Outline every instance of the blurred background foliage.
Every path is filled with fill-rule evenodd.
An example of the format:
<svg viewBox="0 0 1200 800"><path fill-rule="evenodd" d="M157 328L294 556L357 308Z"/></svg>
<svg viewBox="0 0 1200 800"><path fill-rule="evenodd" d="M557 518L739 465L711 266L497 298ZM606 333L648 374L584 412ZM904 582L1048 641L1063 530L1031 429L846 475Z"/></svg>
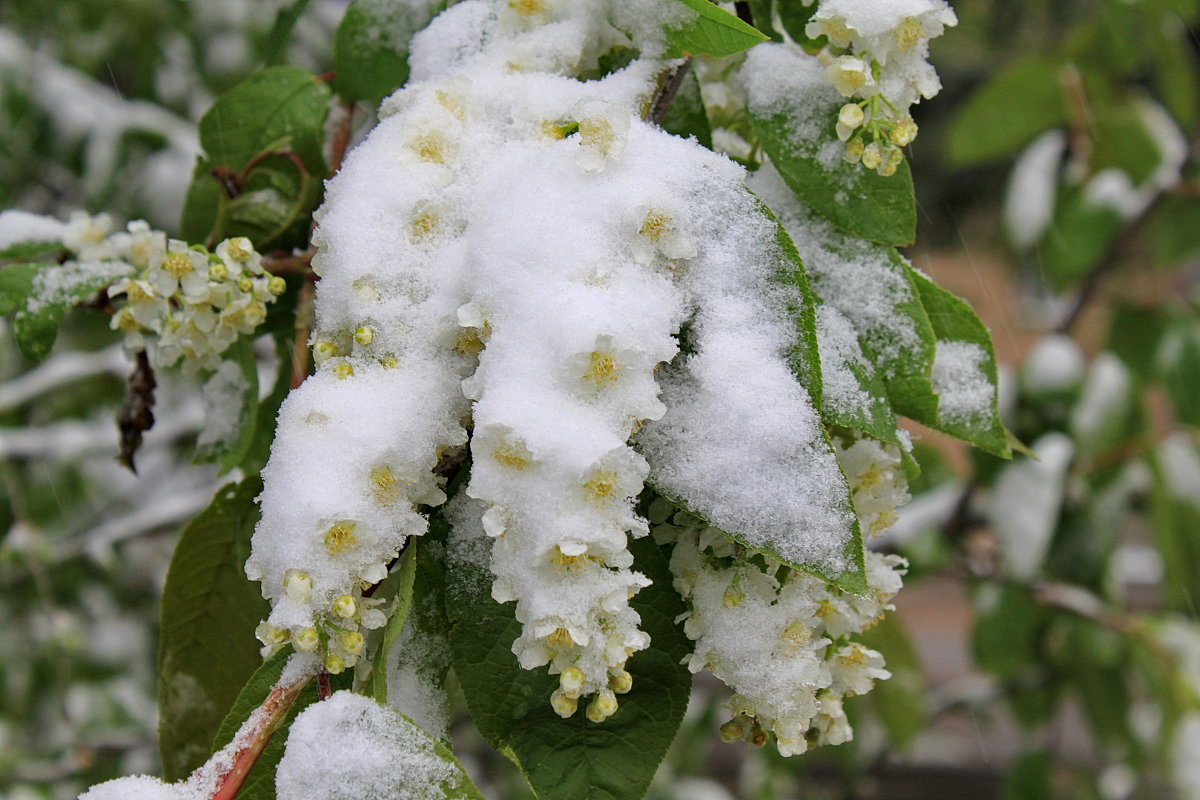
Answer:
<svg viewBox="0 0 1200 800"><path fill-rule="evenodd" d="M1008 426L1038 455L1004 462L918 430L922 475L912 484L913 501L880 546L905 554L913 564L896 615L870 633L896 676L853 705L854 743L791 759L716 741L721 691L703 680L651 795L656 798L968 798L1116 800L1200 797L1200 636L1194 587L1200 585L1200 288L1200 1L1191 0L956 0L960 25L933 45L944 92L915 108L922 133L910 152L922 215L913 262L972 303L991 328L1006 372L1002 393ZM0 653L0 798L69 798L97 780L158 769L154 661L159 592L178 529L212 497L221 481L214 466L192 464L202 413L196 384L161 374L156 427L148 434L138 478L117 465L114 417L129 369L103 317L71 314L51 357L36 368L20 355L6 327L0 340ZM150 0L7 0L0 16L0 205L62 216L80 207L179 231L181 209L200 146L196 123L213 99L264 65L286 63L324 74L344 3ZM525 798L522 779L466 725L457 750L490 797Z"/></svg>

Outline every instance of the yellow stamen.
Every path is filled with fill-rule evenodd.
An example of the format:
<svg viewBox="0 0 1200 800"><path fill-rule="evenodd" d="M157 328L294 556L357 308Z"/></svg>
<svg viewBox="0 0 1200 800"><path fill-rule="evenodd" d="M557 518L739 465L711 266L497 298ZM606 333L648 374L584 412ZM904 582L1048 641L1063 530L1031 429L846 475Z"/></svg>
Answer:
<svg viewBox="0 0 1200 800"><path fill-rule="evenodd" d="M335 524L329 528L324 535L324 543L330 556L334 556L345 550L357 547L357 538L354 532L356 523L348 521L343 521Z"/></svg>

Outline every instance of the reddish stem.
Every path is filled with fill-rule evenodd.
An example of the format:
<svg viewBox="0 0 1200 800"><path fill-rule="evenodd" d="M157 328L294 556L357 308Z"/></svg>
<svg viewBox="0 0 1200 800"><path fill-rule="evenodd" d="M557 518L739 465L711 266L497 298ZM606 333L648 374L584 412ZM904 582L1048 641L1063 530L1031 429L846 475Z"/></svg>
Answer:
<svg viewBox="0 0 1200 800"><path fill-rule="evenodd" d="M231 800L237 795L250 771L275 732L281 726L302 690L307 685L308 679L303 679L286 686L277 684L260 706L243 725L233 740L242 743L234 753L232 767L219 779L211 800Z"/></svg>
<svg viewBox="0 0 1200 800"><path fill-rule="evenodd" d="M329 672L322 671L318 676L317 690L318 698L321 702L327 699L332 695L330 680Z"/></svg>

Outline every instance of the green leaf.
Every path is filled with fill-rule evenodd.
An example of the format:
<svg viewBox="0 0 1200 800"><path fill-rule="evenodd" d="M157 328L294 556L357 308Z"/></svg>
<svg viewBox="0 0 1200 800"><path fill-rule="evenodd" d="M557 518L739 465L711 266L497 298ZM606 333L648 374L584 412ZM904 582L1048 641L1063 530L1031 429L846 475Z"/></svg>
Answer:
<svg viewBox="0 0 1200 800"><path fill-rule="evenodd" d="M1176 322L1166 333L1158 350L1157 365L1178 421L1187 425L1200 426L1200 321L1190 317L1185 317Z"/></svg>
<svg viewBox="0 0 1200 800"><path fill-rule="evenodd" d="M1066 658L1077 668L1067 671L1068 685L1078 692L1092 734L1106 748L1126 753L1138 744L1130 725L1129 710L1132 700L1127 676L1130 672L1124 636L1114 631L1102 628L1090 620L1072 619L1067 641Z"/></svg>
<svg viewBox="0 0 1200 800"><path fill-rule="evenodd" d="M29 261L48 262L57 261L59 257L68 252L60 241L20 241L0 250L0 262L9 261Z"/></svg>
<svg viewBox="0 0 1200 800"><path fill-rule="evenodd" d="M885 177L858 164L850 164L841 157L841 146L833 135L837 114L844 100L833 89L822 84L817 90L791 98L783 111L762 117L752 107L749 112L752 127L775 168L795 194L813 210L851 234L880 244L907 245L915 239L916 209L911 173L906 160L894 175ZM825 134L806 138L796 133L812 129L814 119ZM837 151L830 157L831 148Z"/></svg>
<svg viewBox="0 0 1200 800"><path fill-rule="evenodd" d="M820 397L822 416L828 423L866 432L884 441L897 442L894 410L916 418L936 418L936 399L930 379L936 339L906 262L893 248L862 240L836 227L810 209L784 185L775 185L767 167L756 175L756 187L763 190L792 242L798 247L810 288L818 303L836 312L818 310L814 315L822 321L817 330L818 352L824 351L820 370L831 374L831 389L823 387ZM853 391L852 384L870 401L856 414L839 406L839 398ZM842 321L847 321L852 331L843 331ZM835 328L843 335L833 336ZM854 358L855 349L862 360Z"/></svg>
<svg viewBox="0 0 1200 800"><path fill-rule="evenodd" d="M1067 288L1084 276L1108 253L1121 229L1122 221L1120 213L1108 205L1092 205L1083 186L1061 186L1055 204L1054 219L1046 230L1038 249L1043 274L1050 285L1057 289Z"/></svg>
<svg viewBox="0 0 1200 800"><path fill-rule="evenodd" d="M678 91L663 120L662 126L667 132L684 138L694 136L701 145L711 149L712 145L710 126L701 95L699 82L694 71L689 71Z"/></svg>
<svg viewBox="0 0 1200 800"><path fill-rule="evenodd" d="M884 654L887 668L893 674L889 680L877 681L871 695L892 745L897 748L907 747L924 727L926 716L925 692L927 687L923 671L914 647L903 622L896 614L887 614L879 623L865 631L860 637L863 644Z"/></svg>
<svg viewBox="0 0 1200 800"><path fill-rule="evenodd" d="M213 739L212 748L214 752L228 744L252 712L259 707L279 680L288 659L292 654L291 646L287 646L272 656L255 670L238 694L229 711L221 722ZM263 749L237 795L238 800L275 800L275 771L284 751L288 731L296 716L307 707L319 700L315 681L310 681L300 694L283 723ZM352 679L351 671L329 676L331 691L348 689Z"/></svg>
<svg viewBox="0 0 1200 800"><path fill-rule="evenodd" d="M976 610L975 625L972 632L971 647L975 662L981 668L1001 678L1013 678L1025 671L1039 665L1041 658L1040 641L1045 622L1045 612L1036 604L1027 588L1015 583L985 584L978 586L974 596Z"/></svg>
<svg viewBox="0 0 1200 800"><path fill-rule="evenodd" d="M1197 59L1188 40L1189 36L1187 27L1179 17L1165 14L1161 24L1155 29L1158 34L1156 45L1149 49L1153 60L1153 81L1157 92L1179 125L1185 130L1194 129L1200 112L1200 84L1197 73Z"/></svg>
<svg viewBox="0 0 1200 800"><path fill-rule="evenodd" d="M165 777L169 782L187 775L205 760L218 725L235 700L239 688L260 664L259 647L253 631L269 609L256 584L245 578L242 565L249 554L249 541L260 512L254 501L263 486L257 477L223 487L209 506L184 529L171 560L162 599L158 659L159 736Z"/></svg>
<svg viewBox="0 0 1200 800"><path fill-rule="evenodd" d="M1200 198L1165 197L1157 203L1147 219L1147 230L1154 257L1159 266L1174 267L1191 258L1200 256Z"/></svg>
<svg viewBox="0 0 1200 800"><path fill-rule="evenodd" d="M807 34L805 28L818 7L818 3L806 4L792 0L779 0L775 4L775 10L784 29L794 42L799 44L810 52L809 45L815 45L818 40L811 39ZM754 20L758 21L757 15Z"/></svg>
<svg viewBox="0 0 1200 800"><path fill-rule="evenodd" d="M8 288L0 284L0 292L6 295L19 289L29 278L27 294L18 304L13 319L13 331L21 352L32 361L39 361L47 355L52 347L63 319L70 308L89 298L121 277L135 271L132 266L116 261L94 262L79 262L69 261L64 263L36 264L30 277L23 269L12 275ZM10 271L26 265L4 268L2 274L7 276Z"/></svg>
<svg viewBox="0 0 1200 800"><path fill-rule="evenodd" d="M512 604L498 605L490 596L492 577L486 566L491 540L481 535L461 541L462 531L454 531L448 553L447 611L451 621L451 642L455 668L473 718L486 741L517 764L541 800L638 800L646 791L682 719L690 691L691 675L682 664L692 647L674 621L686 608L673 587L665 556L649 536L630 542L636 567L655 582L630 600L652 642L649 649L633 654L626 667L634 679L632 691L621 697L617 713L599 725L587 720L582 707L572 718L562 719L552 711L548 698L559 682L543 670L521 670L510 647L521 629Z"/></svg>
<svg viewBox="0 0 1200 800"><path fill-rule="evenodd" d="M822 356L822 375L829 375L829 382L825 385L821 410L822 417L827 424L862 432L882 441L898 444L897 421L888 397L886 385L871 359L866 355L868 351L850 322L829 306L828 311L819 311L818 337ZM837 314L843 322L835 324L834 319L824 322L826 314ZM839 330L843 323L847 331Z"/></svg>
<svg viewBox="0 0 1200 800"><path fill-rule="evenodd" d="M217 98L201 118L199 125L200 143L211 163L238 171L260 153L271 150L283 141L291 141L293 151L307 163L323 167L321 129L331 91L328 86L303 69L292 66L276 66L262 69Z"/></svg>
<svg viewBox="0 0 1200 800"><path fill-rule="evenodd" d="M1113 310L1108 341L1104 346L1106 350L1118 356L1137 378L1143 382L1150 380L1156 371L1154 359L1147 358L1147 354L1156 353L1168 326L1167 315L1157 308L1142 308L1124 303L1118 302ZM1199 217L1196 225L1200 225Z"/></svg>
<svg viewBox="0 0 1200 800"><path fill-rule="evenodd" d="M52 266L52 263L40 262L20 263L0 267L0 316L6 316L19 308L23 308L28 297L32 294L34 277L41 268Z"/></svg>
<svg viewBox="0 0 1200 800"><path fill-rule="evenodd" d="M266 65L271 66L282 64L286 59L287 46L292 32L297 22L310 4L310 0L296 0L289 5L278 10L274 23L268 37L266 49L264 53L264 61Z"/></svg>
<svg viewBox="0 0 1200 800"><path fill-rule="evenodd" d="M413 539L408 542L402 555L398 566L389 577L389 583L394 576L395 582L392 605L379 647L372 661L373 667L371 675L371 694L380 704L387 704L387 671L388 656L394 644L404 628L413 602L413 585L416 572L418 540Z"/></svg>
<svg viewBox="0 0 1200 800"><path fill-rule="evenodd" d="M667 59L687 56L705 56L722 57L738 53L770 38L761 32L743 22L734 15L720 8L707 0L679 0L695 12L697 16L677 27L668 27L665 31L668 43Z"/></svg>
<svg viewBox="0 0 1200 800"><path fill-rule="evenodd" d="M935 284L931 280L909 266L910 274L937 340L937 348L934 365L934 388L939 394L937 419L917 419L922 423L968 442L992 454L1006 458L1011 456L1008 436L999 414L995 355L990 334L968 304Z"/></svg>
<svg viewBox="0 0 1200 800"><path fill-rule="evenodd" d="M770 37L773 41L782 42L783 38L773 25L772 0L748 0L747 4L752 18L754 27ZM792 6L799 4L789 2L785 5Z"/></svg>
<svg viewBox="0 0 1200 800"><path fill-rule="evenodd" d="M259 416L257 359L251 341L242 335L222 355L222 364L231 363L237 366L242 381L241 392L237 406L237 419L231 429L231 433L220 439L210 439L206 437L207 431L225 426L226 420L206 420L206 426L201 435L196 458L197 462L217 462L221 475L242 464L255 440ZM221 377L216 377L217 384L210 390L206 382L206 390L219 392L223 402L226 389L235 388L222 382Z"/></svg>
<svg viewBox="0 0 1200 800"><path fill-rule="evenodd" d="M199 135L206 157L198 163L185 202L181 227L184 238L198 242L241 235L249 236L258 249L306 245L310 215L318 203L327 171L322 152L324 124L331 88L299 67L275 66L262 69L217 98L200 120ZM233 198L214 175L214 169L223 171L239 185Z"/></svg>
<svg viewBox="0 0 1200 800"><path fill-rule="evenodd" d="M816 316L816 304L801 257L794 243L781 222L766 205L759 201L758 209L775 223L777 245L783 255L776 281L785 286L799 288L798 302L788 300L788 312L794 323L796 332L793 344L785 356L793 374L808 392L814 407L821 410L823 403L823 384Z"/></svg>
<svg viewBox="0 0 1200 800"><path fill-rule="evenodd" d="M1005 777L1003 800L1054 800L1055 796L1052 781L1052 773L1053 761L1049 753L1044 751L1024 753L1011 764Z"/></svg>
<svg viewBox="0 0 1200 800"><path fill-rule="evenodd" d="M1174 436L1165 440L1147 461L1152 473L1149 501L1150 516L1156 548L1161 557L1164 570L1165 605L1168 609L1191 615L1195 607L1195 588L1200 582L1200 538L1196 534L1200 529L1200 501L1190 478L1200 467L1200 458L1194 445L1183 436Z"/></svg>
<svg viewBox="0 0 1200 800"><path fill-rule="evenodd" d="M1014 155L1045 130L1064 124L1067 120L1067 107L1059 77L1061 65L1057 59L1033 53L1017 60L993 76L966 101L952 121L948 135L948 152L950 161L960 167L992 161Z"/></svg>
<svg viewBox="0 0 1200 800"><path fill-rule="evenodd" d="M352 0L336 31L334 48L335 89L346 102L365 100L375 105L404 84L409 72L407 60L411 38L447 6L446 1L413 3L406 0Z"/></svg>

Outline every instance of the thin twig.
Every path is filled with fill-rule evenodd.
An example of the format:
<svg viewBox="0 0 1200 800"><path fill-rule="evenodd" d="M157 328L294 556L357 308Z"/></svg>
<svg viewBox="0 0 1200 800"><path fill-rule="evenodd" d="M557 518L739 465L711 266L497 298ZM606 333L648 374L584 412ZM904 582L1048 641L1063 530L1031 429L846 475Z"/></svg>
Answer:
<svg viewBox="0 0 1200 800"><path fill-rule="evenodd" d="M350 103L343 103L341 109L343 114L334 133L331 146L331 154L330 175L336 174L342 165L353 131L354 104Z"/></svg>
<svg viewBox="0 0 1200 800"><path fill-rule="evenodd" d="M648 121L661 126L669 109L690 69L692 60L689 56L678 63L665 73L660 82L659 87L651 103L647 117Z"/></svg>
<svg viewBox="0 0 1200 800"><path fill-rule="evenodd" d="M297 302L297 315L292 354L292 369L291 388L295 389L308 377L309 362L309 349L308 340L310 332L310 305L314 290L312 282L306 282L302 287Z"/></svg>

